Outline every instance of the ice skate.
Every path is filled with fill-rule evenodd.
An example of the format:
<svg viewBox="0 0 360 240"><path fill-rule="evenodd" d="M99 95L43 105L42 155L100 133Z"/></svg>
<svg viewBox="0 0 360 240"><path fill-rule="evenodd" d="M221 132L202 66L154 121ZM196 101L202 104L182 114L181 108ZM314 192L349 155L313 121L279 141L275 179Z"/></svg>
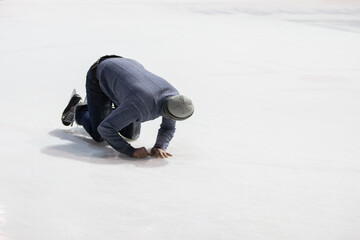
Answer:
<svg viewBox="0 0 360 240"><path fill-rule="evenodd" d="M81 103L81 98L79 94L77 94L75 89L74 89L71 96L70 100L68 104L64 110L62 114L62 118L61 119L63 124L66 126L72 125L75 119L75 110L77 106Z"/></svg>

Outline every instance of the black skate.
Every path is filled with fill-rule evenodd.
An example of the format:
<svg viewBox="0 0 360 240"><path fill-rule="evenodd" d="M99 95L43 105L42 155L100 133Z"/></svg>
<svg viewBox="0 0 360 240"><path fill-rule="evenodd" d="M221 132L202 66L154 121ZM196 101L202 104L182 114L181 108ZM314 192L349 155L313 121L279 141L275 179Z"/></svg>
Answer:
<svg viewBox="0 0 360 240"><path fill-rule="evenodd" d="M61 119L63 124L66 126L72 125L75 119L75 112L76 106L80 103L81 99L80 95L76 93L75 88L68 104L64 110L62 114L62 118Z"/></svg>

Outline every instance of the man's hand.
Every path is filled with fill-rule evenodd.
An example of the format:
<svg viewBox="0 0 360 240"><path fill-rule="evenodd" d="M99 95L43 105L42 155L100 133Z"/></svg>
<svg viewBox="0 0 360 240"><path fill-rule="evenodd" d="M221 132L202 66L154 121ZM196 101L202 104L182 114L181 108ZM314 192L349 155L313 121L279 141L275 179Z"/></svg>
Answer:
<svg viewBox="0 0 360 240"><path fill-rule="evenodd" d="M145 158L149 156L149 153L145 147L140 147L142 148L137 148L135 152L134 152L132 157L137 158Z"/></svg>
<svg viewBox="0 0 360 240"><path fill-rule="evenodd" d="M171 154L160 148L152 148L150 154L152 157L161 158L167 158L173 155L171 155Z"/></svg>

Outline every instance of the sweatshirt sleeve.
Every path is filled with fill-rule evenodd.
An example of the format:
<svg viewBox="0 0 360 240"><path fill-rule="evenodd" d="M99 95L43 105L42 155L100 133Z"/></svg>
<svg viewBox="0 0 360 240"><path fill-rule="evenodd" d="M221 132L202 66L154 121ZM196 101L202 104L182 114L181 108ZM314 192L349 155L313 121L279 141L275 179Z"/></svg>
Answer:
<svg viewBox="0 0 360 240"><path fill-rule="evenodd" d="M136 122L137 118L136 114L137 112L132 104L128 104L126 105L121 105L114 110L103 120L97 129L100 134L108 144L112 146L116 150L131 157L136 150L126 141L123 138L119 133L119 131L128 125L132 122Z"/></svg>
<svg viewBox="0 0 360 240"><path fill-rule="evenodd" d="M175 129L176 123L176 121L163 117L162 120L162 122L158 131L158 133L155 145L153 146L156 148L160 148L165 150L168 146L174 135L176 128Z"/></svg>

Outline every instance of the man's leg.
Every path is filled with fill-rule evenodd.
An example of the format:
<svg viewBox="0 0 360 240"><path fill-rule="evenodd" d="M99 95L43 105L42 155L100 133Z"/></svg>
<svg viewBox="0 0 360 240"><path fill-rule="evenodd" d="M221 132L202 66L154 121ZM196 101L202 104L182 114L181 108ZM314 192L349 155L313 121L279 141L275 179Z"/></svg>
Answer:
<svg viewBox="0 0 360 240"><path fill-rule="evenodd" d="M121 134L121 135L129 139L134 140L138 139L138 138L140 135L141 127L141 123L137 122L133 122L118 132Z"/></svg>
<svg viewBox="0 0 360 240"><path fill-rule="evenodd" d="M132 122L127 126L120 130L119 132L122 136L127 138L131 140L135 140L139 138L141 129L141 123L139 122ZM116 109L117 107L114 103L114 107L112 110Z"/></svg>
<svg viewBox="0 0 360 240"><path fill-rule="evenodd" d="M87 101L87 105L77 107L75 115L76 121L78 124L83 126L84 128L97 143L103 140L100 134L98 133L97 128L100 124L111 112L111 102L109 98L104 94L100 88L99 83L94 74L92 68L87 72L86 83Z"/></svg>

